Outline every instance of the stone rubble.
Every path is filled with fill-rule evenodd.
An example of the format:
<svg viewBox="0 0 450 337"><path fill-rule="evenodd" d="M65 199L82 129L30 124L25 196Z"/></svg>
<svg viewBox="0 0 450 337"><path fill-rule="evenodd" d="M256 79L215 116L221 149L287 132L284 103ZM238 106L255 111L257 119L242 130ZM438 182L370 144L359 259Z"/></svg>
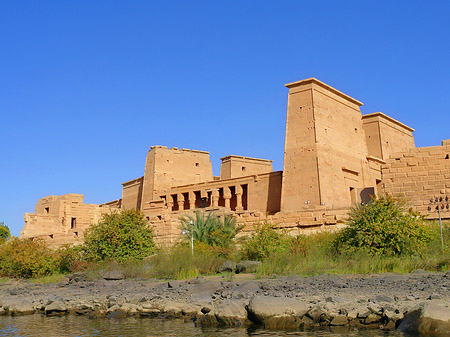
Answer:
<svg viewBox="0 0 450 337"><path fill-rule="evenodd" d="M106 279L90 281L81 273L72 274L58 284L34 284L23 281L11 281L0 285L0 315L42 314L48 316L73 314L94 317L123 318L128 316L192 320L199 326L244 326L254 324L270 329L299 329L317 326L342 326L398 330L414 334L437 336L450 335L450 272L444 273L379 274L367 275L323 275L307 277L296 276L255 279L233 276L219 276L181 281L122 279L118 273L106 275Z"/></svg>

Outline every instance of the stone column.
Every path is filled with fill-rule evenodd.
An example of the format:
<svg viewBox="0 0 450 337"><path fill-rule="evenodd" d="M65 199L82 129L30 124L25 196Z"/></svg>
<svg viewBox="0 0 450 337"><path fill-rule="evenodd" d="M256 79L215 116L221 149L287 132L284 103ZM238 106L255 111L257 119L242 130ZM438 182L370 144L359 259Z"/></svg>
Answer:
<svg viewBox="0 0 450 337"><path fill-rule="evenodd" d="M212 207L218 207L219 199L219 189L212 189L211 192L212 203Z"/></svg>
<svg viewBox="0 0 450 337"><path fill-rule="evenodd" d="M167 195L166 196L166 202L168 210L172 212L173 208L173 200L171 195L169 194Z"/></svg>
<svg viewBox="0 0 450 337"><path fill-rule="evenodd" d="M189 192L188 197L189 195L189 209L191 210L195 209L195 205L196 201L195 193L193 192Z"/></svg>
<svg viewBox="0 0 450 337"><path fill-rule="evenodd" d="M225 202L225 208L230 209L230 201L232 196L231 193L230 188L225 186L224 188L223 186L223 195Z"/></svg>
<svg viewBox="0 0 450 337"><path fill-rule="evenodd" d="M242 195L243 193L242 188L240 185L236 185L235 187L236 193L236 211L243 211L242 199Z"/></svg>
<svg viewBox="0 0 450 337"><path fill-rule="evenodd" d="M183 194L179 193L178 195L177 193L177 197L178 209L180 210L184 210L184 198Z"/></svg>

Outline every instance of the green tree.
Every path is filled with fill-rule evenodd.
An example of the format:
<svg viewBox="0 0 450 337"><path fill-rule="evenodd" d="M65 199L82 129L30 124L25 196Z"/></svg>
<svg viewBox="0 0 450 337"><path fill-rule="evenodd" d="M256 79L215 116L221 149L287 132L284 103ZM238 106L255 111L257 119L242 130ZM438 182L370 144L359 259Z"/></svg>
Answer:
<svg viewBox="0 0 450 337"><path fill-rule="evenodd" d="M205 217L205 213L197 212L196 211L195 216L187 215L181 217L180 219L183 231L187 232L187 238L189 239L193 236L195 242L201 242L207 245L224 248L229 248L232 244L234 239L244 226L240 226L236 225L236 220L230 215L226 215L222 218L218 217L214 212L208 213Z"/></svg>
<svg viewBox="0 0 450 337"><path fill-rule="evenodd" d="M142 213L135 210L123 210L108 214L104 214L99 222L88 229L85 235L84 249L85 249L87 258L94 261L99 261L107 259L113 259L119 262L124 262L130 260L141 260L145 257L151 255L155 250L155 244L153 240L153 231L146 222Z"/></svg>
<svg viewBox="0 0 450 337"><path fill-rule="evenodd" d="M4 225L4 224L2 221L0 224L0 243L10 238L11 236L10 231L8 226Z"/></svg>
<svg viewBox="0 0 450 337"><path fill-rule="evenodd" d="M429 243L432 239L431 229L424 225L422 217L417 213L407 208L405 200L388 196L374 197L372 201L366 204L358 204L351 208L347 222L348 227L342 230L334 242L334 247L340 251L351 253L358 250L365 250L373 255L400 255L417 253Z"/></svg>

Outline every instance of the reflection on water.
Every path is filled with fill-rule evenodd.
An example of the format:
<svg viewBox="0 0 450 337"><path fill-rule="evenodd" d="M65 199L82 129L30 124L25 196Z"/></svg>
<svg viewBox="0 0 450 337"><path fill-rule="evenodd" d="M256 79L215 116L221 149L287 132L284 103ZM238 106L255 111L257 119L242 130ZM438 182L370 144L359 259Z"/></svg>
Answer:
<svg viewBox="0 0 450 337"><path fill-rule="evenodd" d="M406 335L396 332L388 332L376 330L370 330L360 331L348 328L318 329L311 331L298 331L292 332L242 328L197 328L192 322L186 323L180 320L146 319L133 318L121 319L92 319L82 316L46 317L39 315L11 317L6 316L0 317L0 336L32 336L49 337L72 336L166 336L216 336L220 337L261 336L282 336L345 337L361 336L370 337L405 337Z"/></svg>

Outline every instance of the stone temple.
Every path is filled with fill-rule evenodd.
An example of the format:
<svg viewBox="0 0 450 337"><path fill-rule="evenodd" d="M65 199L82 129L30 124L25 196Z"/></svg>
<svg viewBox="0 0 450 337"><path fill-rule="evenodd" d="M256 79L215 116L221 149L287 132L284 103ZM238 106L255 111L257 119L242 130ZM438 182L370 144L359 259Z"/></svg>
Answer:
<svg viewBox="0 0 450 337"><path fill-rule="evenodd" d="M315 232L343 227L348 208L355 203L369 201L372 195L387 193L395 195L401 194L410 200L412 208L432 218L434 213L428 214L429 198L446 197L450 191L450 140L443 141L441 146L416 148L412 128L380 112L362 115L360 110L361 102L314 78L288 83L288 97L283 171L273 171L271 160L231 155L221 158L220 177L213 176L209 153L204 151L153 146L148 151L143 175L122 184L122 198L102 205L83 204L83 195L73 194L46 197L39 200L34 213L25 213L25 224L20 237L45 237L54 248L65 243L82 243L84 231L101 217L102 213L118 209L140 209L154 229L155 240L161 244L171 244L181 237L179 216L199 211L214 211L218 214L232 214L240 224L245 224L244 231L251 232L256 224L267 221L280 228L287 228L294 234ZM449 218L448 209L443 209L443 216Z"/></svg>

